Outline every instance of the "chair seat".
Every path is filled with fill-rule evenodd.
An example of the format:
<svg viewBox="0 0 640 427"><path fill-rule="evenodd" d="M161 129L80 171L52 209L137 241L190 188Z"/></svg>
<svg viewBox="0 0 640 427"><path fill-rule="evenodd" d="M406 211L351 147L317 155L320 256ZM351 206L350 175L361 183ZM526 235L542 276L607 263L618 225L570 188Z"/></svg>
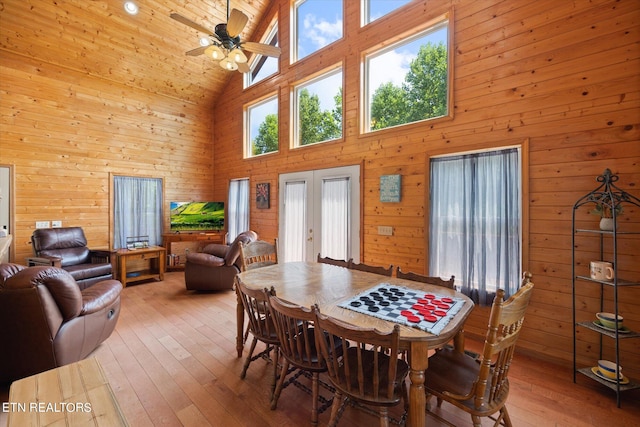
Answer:
<svg viewBox="0 0 640 427"><path fill-rule="evenodd" d="M394 393L392 398L385 398L387 393L386 388L388 381L387 374L390 357L383 354L378 354L379 362L378 366L379 372L379 386L377 390L373 388L373 383L369 381L364 381L364 395L359 397L354 395L355 399L367 403L374 402L378 405L394 405L398 403L402 397L402 384L409 370L407 363L402 360L398 360L397 364L396 375L394 379L395 386ZM352 390L358 388L360 383L358 378L359 362L356 348L352 347L347 350L350 376L347 380L344 369L339 372L343 384L349 384ZM374 352L370 351L364 351L360 362L363 368L363 378L373 378L374 360ZM339 383L334 383L335 387L346 393L352 392L344 387Z"/></svg>

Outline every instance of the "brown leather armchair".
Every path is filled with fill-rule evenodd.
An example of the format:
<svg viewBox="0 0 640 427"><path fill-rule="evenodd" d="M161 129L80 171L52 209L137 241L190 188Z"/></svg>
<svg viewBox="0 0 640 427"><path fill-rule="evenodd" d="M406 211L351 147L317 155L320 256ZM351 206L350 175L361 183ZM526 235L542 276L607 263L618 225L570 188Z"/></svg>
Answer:
<svg viewBox="0 0 640 427"><path fill-rule="evenodd" d="M0 265L0 342L2 346L0 353L0 384L8 383L18 379L84 359L104 341L108 338L114 329L120 313L120 294L123 286L116 280L103 281L81 291L71 274L60 268L49 266L26 267L18 264L5 263Z"/></svg>
<svg viewBox="0 0 640 427"><path fill-rule="evenodd" d="M240 270L240 250L241 244L246 244L254 241L258 239L258 235L253 231L245 231L238 235L231 245L210 244L205 247L202 252L187 254L185 268L185 282L187 290L227 290L233 288L235 277Z"/></svg>
<svg viewBox="0 0 640 427"><path fill-rule="evenodd" d="M35 256L27 259L29 265L50 265L62 268L70 273L77 282L79 287L83 289L103 280L113 279L113 265L112 252L105 250L92 250L87 247L87 240L82 229L78 227L68 227L65 228L36 229L31 238L33 249Z"/></svg>

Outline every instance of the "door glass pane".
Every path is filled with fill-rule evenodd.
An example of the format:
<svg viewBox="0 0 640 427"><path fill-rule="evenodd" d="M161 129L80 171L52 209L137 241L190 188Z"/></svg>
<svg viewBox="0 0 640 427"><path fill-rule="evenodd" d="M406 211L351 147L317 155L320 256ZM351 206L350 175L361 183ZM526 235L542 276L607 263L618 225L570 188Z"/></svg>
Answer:
<svg viewBox="0 0 640 427"><path fill-rule="evenodd" d="M334 179L324 179L322 183L321 216L321 254L335 259L342 259L347 260L349 257L349 240L350 233L349 229L350 219L349 211L350 203L350 184L348 176Z"/></svg>
<svg viewBox="0 0 640 427"><path fill-rule="evenodd" d="M305 181L285 182L284 205L284 239L283 252L284 262L304 261L306 256L306 242L308 225L306 221L307 217L306 204L307 206L307 185Z"/></svg>

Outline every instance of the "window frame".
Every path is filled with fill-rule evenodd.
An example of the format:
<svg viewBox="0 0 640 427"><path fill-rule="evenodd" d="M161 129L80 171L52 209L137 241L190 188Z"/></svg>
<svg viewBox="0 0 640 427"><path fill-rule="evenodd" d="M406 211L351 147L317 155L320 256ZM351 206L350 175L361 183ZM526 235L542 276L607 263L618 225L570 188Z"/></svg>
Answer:
<svg viewBox="0 0 640 427"><path fill-rule="evenodd" d="M380 19L382 19L390 15L407 6L412 0L406 0L405 4L395 7L389 11L379 17L372 20L370 15L371 15L371 0L361 0L360 7L361 13L360 26L364 27Z"/></svg>
<svg viewBox="0 0 640 427"><path fill-rule="evenodd" d="M276 112L278 120L278 135L280 134L280 109L278 92L272 92L250 103L245 104L243 108L243 159L247 159L254 158L276 153L280 152L280 138L278 137L278 146L276 150L265 153L253 155L253 143L251 139L251 128L252 124L251 119L251 110L258 107L266 104L272 101L276 101Z"/></svg>
<svg viewBox="0 0 640 427"><path fill-rule="evenodd" d="M360 98L359 102L360 134L364 135L396 129L401 126L407 126L436 121L451 120L454 116L453 100L454 88L454 62L452 52L454 45L453 39L454 31L454 20L452 10L426 21L422 24L392 38L384 41L361 51L360 68ZM447 93L446 97L447 105L447 111L444 115L378 129L371 129L371 105L369 91L369 85L370 81L368 59L385 53L403 45L408 44L439 29L441 27L447 27Z"/></svg>
<svg viewBox="0 0 640 427"><path fill-rule="evenodd" d="M290 63L294 64L312 56L320 51L345 38L345 0L341 0L342 18L342 31L340 37L323 46L301 58L298 55L299 42L298 21L298 11L300 6L304 3L311 0L297 0L292 3L290 9L290 29L289 33L291 38L290 43Z"/></svg>
<svg viewBox="0 0 640 427"><path fill-rule="evenodd" d="M342 100L341 137L327 140L319 141L304 145L299 144L301 127L299 122L300 118L299 109L299 91L319 81L323 78L337 73L341 73L341 86L344 95L345 78L343 63L339 62L318 72L306 77L306 78L298 81L291 85L290 108L290 119L293 126L290 126L290 149L296 149L313 146L324 143L344 140L344 96Z"/></svg>
<svg viewBox="0 0 640 427"><path fill-rule="evenodd" d="M279 58L273 58L265 55L257 54L253 54L250 59L248 64L250 69L250 72L243 74L243 88L246 89L259 83L271 77L280 73L280 63ZM270 23L262 38L260 39L259 43L271 44L274 37L277 39L275 46L279 46L280 42L279 34L278 15L276 14ZM271 60L276 60L276 71L257 80L253 76L256 68L262 61L261 68L265 62Z"/></svg>

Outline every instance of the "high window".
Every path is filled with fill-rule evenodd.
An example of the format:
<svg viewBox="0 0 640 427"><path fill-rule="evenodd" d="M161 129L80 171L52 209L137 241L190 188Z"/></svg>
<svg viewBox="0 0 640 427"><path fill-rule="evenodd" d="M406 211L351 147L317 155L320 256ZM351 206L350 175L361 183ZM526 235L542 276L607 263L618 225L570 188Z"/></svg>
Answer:
<svg viewBox="0 0 640 427"><path fill-rule="evenodd" d="M294 99L294 147L298 147L342 138L342 85L343 79L341 65L327 71L316 77L295 86L293 93Z"/></svg>
<svg viewBox="0 0 640 427"><path fill-rule="evenodd" d="M299 0L294 3L293 14L293 24L292 28L293 32L292 42L294 45L291 50L292 55L291 62L295 62L311 54L343 37L343 0Z"/></svg>
<svg viewBox="0 0 640 427"><path fill-rule="evenodd" d="M428 119L445 116L449 114L450 73L448 40L449 24L446 20L431 25L419 32L409 36L392 45L370 50L364 57L365 79L365 90L363 94L363 131L368 132Z"/></svg>
<svg viewBox="0 0 640 427"><path fill-rule="evenodd" d="M490 305L498 289L504 289L508 295L514 294L520 285L522 236L522 184L520 147L499 150L430 158L430 213L428 226L429 234L429 275L447 277L454 275L457 287L480 305Z"/></svg>
<svg viewBox="0 0 640 427"><path fill-rule="evenodd" d="M245 158L252 157L278 151L278 105L277 94L268 97L246 107L245 110Z"/></svg>
<svg viewBox="0 0 640 427"><path fill-rule="evenodd" d="M410 2L410 0L362 0L361 6L362 16L362 26L366 25L375 20L380 18L385 15L388 14Z"/></svg>
<svg viewBox="0 0 640 427"><path fill-rule="evenodd" d="M254 54L249 61L250 72L244 74L244 88L248 87L278 72L279 70L279 65L278 58L258 54ZM274 46L278 46L278 22L276 17L270 25L266 35L259 41L262 43Z"/></svg>

